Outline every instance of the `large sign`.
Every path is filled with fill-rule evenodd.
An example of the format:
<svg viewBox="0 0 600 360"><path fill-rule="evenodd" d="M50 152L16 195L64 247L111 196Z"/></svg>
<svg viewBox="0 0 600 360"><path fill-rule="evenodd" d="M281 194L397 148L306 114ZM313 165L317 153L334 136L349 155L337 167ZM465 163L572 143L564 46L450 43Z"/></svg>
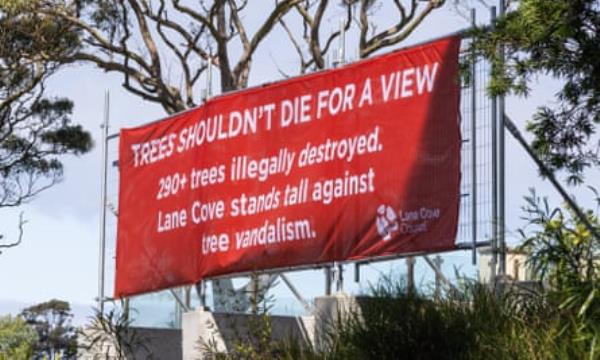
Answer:
<svg viewBox="0 0 600 360"><path fill-rule="evenodd" d="M452 37L337 68L214 98L202 106L155 123L120 131L120 184L115 296L122 297L196 282L207 277L234 273L375 257L403 253L444 251L454 248L459 206L460 158L458 57L460 38Z"/></svg>

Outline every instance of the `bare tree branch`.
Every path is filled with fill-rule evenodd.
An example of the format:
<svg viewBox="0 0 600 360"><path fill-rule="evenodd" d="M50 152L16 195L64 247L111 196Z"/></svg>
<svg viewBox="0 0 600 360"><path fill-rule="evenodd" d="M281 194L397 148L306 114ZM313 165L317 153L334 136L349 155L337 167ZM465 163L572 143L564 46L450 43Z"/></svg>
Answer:
<svg viewBox="0 0 600 360"><path fill-rule="evenodd" d="M367 19L367 0L361 0L361 30L360 53L360 57L364 58L369 56L375 52L389 46L397 44L406 39L422 22L432 11L440 7L444 4L445 0L429 0L423 9L419 13L417 9L419 5L417 0L411 0L411 6L408 15L405 9L397 0L393 1L401 14L399 22L395 25L375 35L371 39L366 39L369 26Z"/></svg>
<svg viewBox="0 0 600 360"><path fill-rule="evenodd" d="M276 5L275 9L271 12L269 16L253 36L248 48L246 48L238 63L233 70L233 76L237 83L238 87L247 87L251 59L258 46L277 23L293 6L301 2L301 0L284 0Z"/></svg>
<svg viewBox="0 0 600 360"><path fill-rule="evenodd" d="M300 59L300 73L303 75L312 62L308 63L305 59L301 46L284 20L280 18L279 22L282 27L288 36L289 39L297 53ZM278 71L287 78L290 76L286 74L278 68Z"/></svg>
<svg viewBox="0 0 600 360"><path fill-rule="evenodd" d="M303 26L306 30L305 40L308 45L310 60L305 62L303 55L301 61L305 70L313 65L317 69L324 69L327 65L325 59L334 41L341 36L341 29L336 29L330 34L325 41L325 45L321 46L321 40L320 33L322 29L324 17L329 5L329 0L320 0L316 3L306 2L303 4L298 4L294 7L303 20ZM343 27L344 31L348 31L352 23L352 10L353 6L350 2L346 3L341 4L345 7L346 16ZM310 14L311 9L317 5L313 15Z"/></svg>
<svg viewBox="0 0 600 360"><path fill-rule="evenodd" d="M210 32L213 37L218 42L222 41L226 41L225 35L216 28L212 18L214 15L214 11L219 8L222 8L223 1L215 1L208 17L204 16L198 12L194 11L190 8L184 5L181 5L180 0L173 0L172 2L175 8L185 14L189 16L199 22L207 28Z"/></svg>
<svg viewBox="0 0 600 360"><path fill-rule="evenodd" d="M19 216L18 228L19 232L18 233L17 240L11 243L6 244L2 243L0 243L0 249L4 249L13 248L21 244L22 242L24 230L23 227L27 222L28 221L23 219L23 212L21 212ZM4 235L0 234L0 240L4 240ZM0 250L1 255L3 250Z"/></svg>

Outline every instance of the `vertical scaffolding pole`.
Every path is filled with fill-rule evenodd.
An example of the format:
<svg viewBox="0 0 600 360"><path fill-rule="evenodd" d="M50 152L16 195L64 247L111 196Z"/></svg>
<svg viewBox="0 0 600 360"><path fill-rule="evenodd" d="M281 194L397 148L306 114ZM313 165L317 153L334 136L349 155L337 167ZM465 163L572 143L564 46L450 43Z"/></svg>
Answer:
<svg viewBox="0 0 600 360"><path fill-rule="evenodd" d="M206 64L206 68L205 87L202 91L201 94L202 99L201 100L205 102L209 100L209 99L212 95L212 55L209 53L207 57Z"/></svg>
<svg viewBox="0 0 600 360"><path fill-rule="evenodd" d="M492 284L495 282L497 268L498 244L498 178L498 137L497 133L498 127L498 120L497 115L498 111L497 100L497 96L493 96L491 100L492 132L492 143L491 147L492 155L492 239L491 243L490 280ZM491 23L492 29L495 28L496 16L496 8L494 5L490 10Z"/></svg>
<svg viewBox="0 0 600 360"><path fill-rule="evenodd" d="M206 97L205 101L209 99L212 95L212 55L209 54L209 57L207 67L206 88Z"/></svg>
<svg viewBox="0 0 600 360"><path fill-rule="evenodd" d="M327 266L324 268L325 280L325 295L327 296L331 295L331 290L332 286L331 282L332 276L332 268L331 266Z"/></svg>
<svg viewBox="0 0 600 360"><path fill-rule="evenodd" d="M434 258L433 262L438 271L435 271L435 287L434 298L436 299L440 299L441 295L441 285L442 279L441 281L440 273L442 273L442 267L443 261L442 256L438 255Z"/></svg>
<svg viewBox="0 0 600 360"><path fill-rule="evenodd" d="M202 309L205 309L207 307L206 300L206 294L207 290L206 281L204 280L202 280L200 285L201 287L201 291L200 302Z"/></svg>
<svg viewBox="0 0 600 360"><path fill-rule="evenodd" d="M207 72L205 82L204 98L204 102L208 101L212 95L212 56L211 52L208 53L207 66L206 70ZM206 295L207 287L205 279L200 281L200 282L196 284L196 292L199 299L200 308L204 310L207 308L206 299ZM207 43L207 48L211 48L208 45Z"/></svg>
<svg viewBox="0 0 600 360"><path fill-rule="evenodd" d="M185 286L184 289L185 300L185 304L188 309L191 309L191 286Z"/></svg>
<svg viewBox="0 0 600 360"><path fill-rule="evenodd" d="M204 310L207 309L206 300L206 280L201 280L201 281L195 284L196 292L199 299L199 303L200 309Z"/></svg>
<svg viewBox="0 0 600 360"><path fill-rule="evenodd" d="M345 62L345 24L343 19L341 19L339 25L339 48L338 57L334 65L335 67L342 66ZM343 264L334 262L332 267L334 268L333 272L335 279L336 292L343 292L343 273L344 269ZM331 280L326 281L326 295L329 295L331 292ZM331 268L328 273L326 268L326 276L331 279Z"/></svg>
<svg viewBox="0 0 600 360"><path fill-rule="evenodd" d="M354 281L355 283L359 283L360 281L360 264L359 262L355 262L354 265Z"/></svg>
<svg viewBox="0 0 600 360"><path fill-rule="evenodd" d="M336 270L337 275L336 280L336 292L343 292L343 288L344 280L343 273L344 269L343 264L339 263L338 262L337 272Z"/></svg>
<svg viewBox="0 0 600 360"><path fill-rule="evenodd" d="M108 168L107 164L108 158L108 148L107 144L108 138L109 116L109 93L107 90L105 94L104 113L104 119L101 128L102 133L101 148L102 163L101 168L101 181L100 204L99 254L98 281L98 307L100 311L100 315L104 313L104 309L105 291L104 287L105 283L105 255L106 233L106 212L107 180L107 176Z"/></svg>
<svg viewBox="0 0 600 360"><path fill-rule="evenodd" d="M340 19L340 62L340 66L344 65L346 61L345 56L346 52L345 35L345 23L344 19ZM337 292L343 292L344 282L343 273L344 269L343 264L339 263L337 271L337 284L336 288Z"/></svg>
<svg viewBox="0 0 600 360"><path fill-rule="evenodd" d="M498 217L499 239L499 250L500 254L499 263L499 275L506 275L506 254L505 231L505 100L504 96L500 96L498 105L499 109L498 148L498 190L499 194L498 205ZM506 5L504 0L499 0L500 5L499 9L500 17L505 16ZM499 49L502 62L504 61L505 55L504 46Z"/></svg>
<svg viewBox="0 0 600 360"><path fill-rule="evenodd" d="M414 273L414 266L416 262L415 258L411 256L410 256L406 258L407 270L407 287L409 292L411 293L415 292Z"/></svg>
<svg viewBox="0 0 600 360"><path fill-rule="evenodd" d="M341 18L340 23L340 65L342 65L346 62L345 55L346 51L345 46L345 20Z"/></svg>
<svg viewBox="0 0 600 360"><path fill-rule="evenodd" d="M123 305L125 317L127 319L129 319L130 315L130 300L129 298L125 298L123 301Z"/></svg>
<svg viewBox="0 0 600 360"><path fill-rule="evenodd" d="M472 176L471 195L472 217L472 241L473 245L472 252L472 262L475 266L477 252L476 248L477 236L477 109L476 74L477 63L476 62L475 56L473 56L471 67L471 138L471 148ZM472 27L475 28L476 24L476 11L473 7L471 10L471 19Z"/></svg>

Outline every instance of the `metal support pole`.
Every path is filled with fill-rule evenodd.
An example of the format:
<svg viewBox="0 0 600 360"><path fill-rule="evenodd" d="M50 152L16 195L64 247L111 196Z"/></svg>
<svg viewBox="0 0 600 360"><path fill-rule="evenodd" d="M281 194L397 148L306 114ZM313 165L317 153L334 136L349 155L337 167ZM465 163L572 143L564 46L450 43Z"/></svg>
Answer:
<svg viewBox="0 0 600 360"><path fill-rule="evenodd" d="M439 272L435 272L435 292L434 297L439 300L441 293L441 281L442 281L438 273ZM439 271L441 274L441 267L443 263L443 258L439 255L437 255L433 261L436 267Z"/></svg>
<svg viewBox="0 0 600 360"><path fill-rule="evenodd" d="M355 283L359 283L360 281L360 263L356 262L355 264L354 262L354 281Z"/></svg>
<svg viewBox="0 0 600 360"><path fill-rule="evenodd" d="M344 281L343 274L343 264L339 263L337 264L336 279L336 292L343 292L343 285Z"/></svg>
<svg viewBox="0 0 600 360"><path fill-rule="evenodd" d="M205 88L202 95L203 97L203 101L207 102L212 95L212 54L209 53L208 55L206 71L205 86Z"/></svg>
<svg viewBox="0 0 600 360"><path fill-rule="evenodd" d="M407 270L407 283L408 291L411 293L415 291L414 274L414 266L416 262L415 258L411 256L406 258Z"/></svg>
<svg viewBox="0 0 600 360"><path fill-rule="evenodd" d="M206 84L207 90L207 95L206 100L208 100L211 96L212 98L212 56L209 56L209 58L207 68L207 86Z"/></svg>
<svg viewBox="0 0 600 360"><path fill-rule="evenodd" d="M457 250L472 250L473 248L473 244L468 242L463 242L465 243L458 243L455 245ZM475 247L478 248L491 246L491 241L478 241Z"/></svg>
<svg viewBox="0 0 600 360"><path fill-rule="evenodd" d="M340 18L339 29L339 40L338 44L339 48L335 51L334 52L333 66L334 68L340 66L342 66L345 62L345 35L344 20Z"/></svg>
<svg viewBox="0 0 600 360"><path fill-rule="evenodd" d="M492 235L491 250L490 273L490 283L494 284L496 276L498 257L498 235L499 231L498 222L498 133L498 111L497 96L493 96L491 100L491 115L492 123L491 128L492 132L491 136L492 146L491 144L492 158ZM495 29L496 15L496 7L492 6L490 10L491 24L492 29Z"/></svg>
<svg viewBox="0 0 600 360"><path fill-rule="evenodd" d="M206 309L206 281L204 280L199 281L201 282L196 283L195 287L196 287L197 296L198 296L201 310L202 309Z"/></svg>
<svg viewBox="0 0 600 360"><path fill-rule="evenodd" d="M256 273L251 276L251 309L253 314L258 314L259 312L259 302L260 304L261 300L259 297L259 281L258 276Z"/></svg>
<svg viewBox="0 0 600 360"><path fill-rule="evenodd" d="M191 286L186 286L184 289L185 299L185 303L187 308L191 309L192 308L191 303Z"/></svg>
<svg viewBox="0 0 600 360"><path fill-rule="evenodd" d="M346 61L345 56L346 51L345 30L345 23L344 19L340 19L340 61L339 66L344 65ZM343 275L344 267L342 263L338 263L337 273L336 292L343 292L343 286L344 280Z"/></svg>
<svg viewBox="0 0 600 360"><path fill-rule="evenodd" d="M203 280L201 283L201 290L200 303L203 308L203 309L207 308L206 296L207 290L207 285L206 281Z"/></svg>
<svg viewBox="0 0 600 360"><path fill-rule="evenodd" d="M331 295L332 283L331 278L332 280L332 273L331 266L327 266L324 268L325 282L325 295L327 296Z"/></svg>
<svg viewBox="0 0 600 360"><path fill-rule="evenodd" d="M311 312L312 308L309 303L305 300L297 289L291 282L287 276L284 274L282 272L279 276L284 282L296 298L302 305L307 312Z"/></svg>
<svg viewBox="0 0 600 360"><path fill-rule="evenodd" d="M345 51L346 53L345 46L345 21L344 19L340 19L340 58L339 56L340 61L340 65L342 65L346 62L345 55Z"/></svg>
<svg viewBox="0 0 600 360"><path fill-rule="evenodd" d="M457 291L456 287L447 279L441 271L431 259L426 255L423 256L423 257L427 264L433 269L435 273L443 283L447 285L449 289L456 291Z"/></svg>
<svg viewBox="0 0 600 360"><path fill-rule="evenodd" d="M101 177L100 212L100 224L99 253L98 286L98 306L100 314L104 315L104 309L105 291L104 287L105 283L105 256L106 234L106 207L107 203L106 199L107 193L107 179L108 167L107 163L108 159L108 148L107 144L109 121L109 93L107 90L105 94L104 115L104 120L101 126L102 131L101 150L102 154Z"/></svg>
<svg viewBox="0 0 600 360"><path fill-rule="evenodd" d="M190 310L186 305L185 303L180 297L175 290L171 289L169 289L170 292L175 299L179 306L185 310L183 311L189 312Z"/></svg>
<svg viewBox="0 0 600 360"><path fill-rule="evenodd" d="M204 98L203 101L207 102L212 95L212 55L209 51L208 55L206 73L204 94L202 94ZM207 308L206 303L206 281L202 280L195 284L197 294L199 298L200 306L203 310ZM208 43L206 48L209 48Z"/></svg>
<svg viewBox="0 0 600 360"><path fill-rule="evenodd" d="M472 262L474 266L476 263L476 257L477 253L476 249L477 235L477 107L476 75L477 66L475 56L473 56L471 67L471 149L472 175L471 180L472 184L471 187L472 225L472 241L473 245L472 256ZM471 10L471 22L474 29L476 25L476 11L473 7Z"/></svg>
<svg viewBox="0 0 600 360"><path fill-rule="evenodd" d="M543 175L548 179L561 195L563 199L574 212L579 219L596 240L600 241L600 234L592 224L576 202L570 197L566 191L558 181L552 172L535 153L524 138L514 123L505 114L505 125L513 137L521 144L528 154L534 161Z"/></svg>
<svg viewBox="0 0 600 360"><path fill-rule="evenodd" d="M126 320L127 319L129 319L130 313L130 300L129 298L125 298L123 301L123 307Z"/></svg>
<svg viewBox="0 0 600 360"><path fill-rule="evenodd" d="M331 288L332 274L335 279L336 292L339 292L343 291L343 264L334 261L332 267L333 268L326 268L326 295L331 295ZM345 62L345 35L344 20L341 18L340 23L339 32L340 30L338 57L334 61L334 67L342 66Z"/></svg>
<svg viewBox="0 0 600 360"><path fill-rule="evenodd" d="M498 130L498 164L499 168L498 181L498 190L499 194L498 205L498 210L499 246L500 257L499 260L499 275L506 275L506 262L505 221L505 130L505 100L504 96L499 96L499 118L500 122ZM505 16L506 7L505 0L499 0L499 7L500 17ZM501 46L500 50L501 61L504 61L505 57L505 51L503 46Z"/></svg>

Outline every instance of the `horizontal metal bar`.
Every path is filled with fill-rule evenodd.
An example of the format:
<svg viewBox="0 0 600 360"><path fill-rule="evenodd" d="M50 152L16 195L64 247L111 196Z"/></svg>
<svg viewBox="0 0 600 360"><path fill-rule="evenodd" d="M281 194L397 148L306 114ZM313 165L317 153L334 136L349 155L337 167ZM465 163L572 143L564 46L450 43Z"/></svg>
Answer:
<svg viewBox="0 0 600 360"><path fill-rule="evenodd" d="M325 268L331 266L331 262L326 262L319 264L303 265L277 268L258 271L248 271L235 273L224 275L203 278L204 281L238 277L247 277L253 275L258 275L309 270L316 270ZM402 259L408 257L422 256L441 253L471 249L473 245L470 243L461 243L456 244L456 248L432 253L428 252L416 252L390 255L388 256L371 257L358 260L353 260L335 261L339 264L357 264L361 265L365 264ZM476 248L490 246L491 241L481 241L476 244ZM160 290L168 290L172 292L176 289L186 285L187 284L181 284L172 288ZM138 294L132 297L142 296L152 292Z"/></svg>
<svg viewBox="0 0 600 360"><path fill-rule="evenodd" d="M98 297L96 297L93 299L97 302L112 302L116 300L114 298L105 296L101 301Z"/></svg>
<svg viewBox="0 0 600 360"><path fill-rule="evenodd" d="M254 275L270 274L275 273L309 270L316 270L332 266L331 265L331 261L327 262L324 262L320 264L304 265L285 267L271 269L258 271L249 271L204 278L204 280L216 280L224 278L243 277ZM333 260L338 264L366 264L374 262L388 261L392 260L425 255L462 250L462 248L456 248L432 253L423 251L398 254L383 256L376 256L364 258L359 260L355 259L347 260Z"/></svg>
<svg viewBox="0 0 600 360"><path fill-rule="evenodd" d="M229 274L203 278L203 280L217 280L226 278L243 277L247 277L253 275L273 274L276 273L297 271L310 270L316 270L325 268L331 266L331 262L327 262L321 264L303 265L287 267L283 267L265 270L257 271L247 271Z"/></svg>
<svg viewBox="0 0 600 360"><path fill-rule="evenodd" d="M460 243L456 244L458 250L466 250L473 249L473 243L468 242L470 243ZM491 246L492 241L487 240L485 241L479 241L475 244L475 248L487 247Z"/></svg>

